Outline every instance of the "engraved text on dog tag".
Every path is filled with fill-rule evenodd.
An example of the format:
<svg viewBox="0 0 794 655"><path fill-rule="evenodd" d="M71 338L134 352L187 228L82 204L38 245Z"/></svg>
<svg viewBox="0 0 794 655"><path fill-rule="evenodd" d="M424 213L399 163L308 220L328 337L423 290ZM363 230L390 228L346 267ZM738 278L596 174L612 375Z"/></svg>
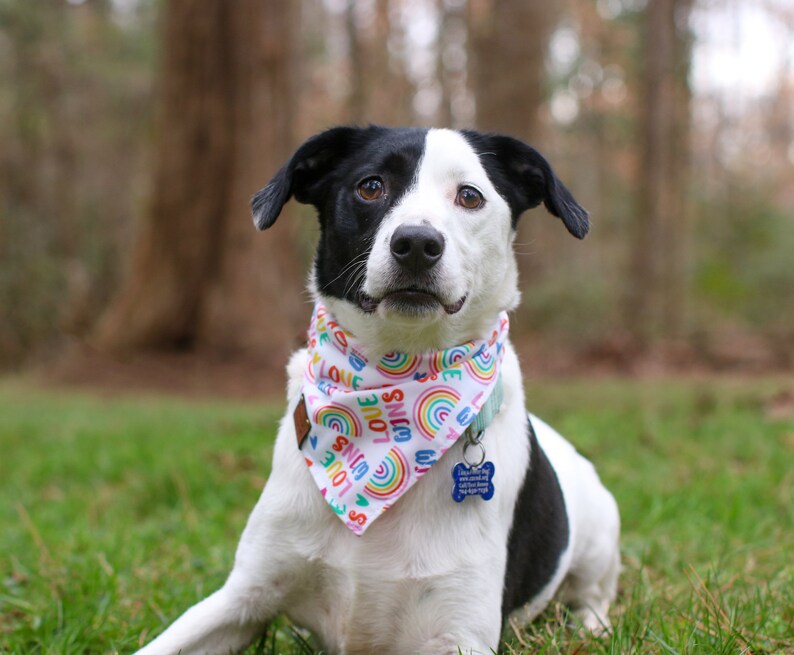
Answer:
<svg viewBox="0 0 794 655"><path fill-rule="evenodd" d="M456 502L462 502L466 496L478 495L487 501L493 497L494 493L493 477L495 472L494 463L487 461L477 467L470 467L461 462L456 465L452 472L454 483L452 497Z"/></svg>

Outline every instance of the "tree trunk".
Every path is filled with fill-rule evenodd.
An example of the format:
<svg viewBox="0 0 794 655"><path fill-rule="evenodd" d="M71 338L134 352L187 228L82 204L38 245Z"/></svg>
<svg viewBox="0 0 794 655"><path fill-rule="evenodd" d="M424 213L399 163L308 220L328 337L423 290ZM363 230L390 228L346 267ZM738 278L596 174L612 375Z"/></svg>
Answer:
<svg viewBox="0 0 794 655"><path fill-rule="evenodd" d="M473 85L475 90L477 125L480 129L505 132L529 142L537 142L539 120L538 115L545 98L545 56L550 35L559 14L554 4L541 0L471 0L469 4L469 33L471 41L470 55L473 59Z"/></svg>
<svg viewBox="0 0 794 655"><path fill-rule="evenodd" d="M361 3L349 0L345 12L345 29L349 46L350 76L350 90L347 103L347 120L358 125L373 123L398 126L412 123L412 101L415 91L406 73L404 60L392 53L389 45L399 43L403 37L392 19L394 0L376 0L367 9L370 13L367 21L360 21Z"/></svg>
<svg viewBox="0 0 794 655"><path fill-rule="evenodd" d="M291 345L285 338L300 307L300 271L294 266L289 221L284 220L265 236L255 233L248 208L249 197L268 180L289 153L292 103L290 46L295 3L283 0L264 3L259 0L173 0L163 5L163 60L151 206L141 226L124 286L98 327L98 343L111 350L203 348L276 354Z"/></svg>
<svg viewBox="0 0 794 655"><path fill-rule="evenodd" d="M691 5L690 0L649 0L646 8L644 48L645 58L644 87L641 122L642 142L640 178L636 220L634 272L627 311L628 325L640 346L645 347L654 339L661 336L671 337L680 333L684 319L686 286L686 219L685 190L690 99L687 77L689 59L687 35L679 32L676 24L684 24Z"/></svg>
<svg viewBox="0 0 794 655"><path fill-rule="evenodd" d="M348 112L350 120L353 124L363 125L367 117L368 111L368 84L372 81L368 79L367 70L368 66L364 52L365 48L364 40L356 18L356 1L349 0L345 12L345 29L348 37L350 70L350 90L348 100Z"/></svg>
<svg viewBox="0 0 794 655"><path fill-rule="evenodd" d="M451 128L468 127L464 108L460 105L466 101L467 88L466 51L468 32L466 22L466 7L464 3L455 4L440 0L436 0L436 11L439 17L439 28L436 69L441 92L439 116L439 126Z"/></svg>
<svg viewBox="0 0 794 655"><path fill-rule="evenodd" d="M469 0L469 31L472 80L475 93L477 127L482 130L507 133L540 148L540 112L545 100L545 57L549 40L559 15L557 4L541 0ZM535 224L525 219L518 223L515 251L520 254L530 243L543 242L545 250L553 253L559 226L549 222ZM547 265L542 256L518 256L520 285L522 289L528 287L528 281L538 279Z"/></svg>

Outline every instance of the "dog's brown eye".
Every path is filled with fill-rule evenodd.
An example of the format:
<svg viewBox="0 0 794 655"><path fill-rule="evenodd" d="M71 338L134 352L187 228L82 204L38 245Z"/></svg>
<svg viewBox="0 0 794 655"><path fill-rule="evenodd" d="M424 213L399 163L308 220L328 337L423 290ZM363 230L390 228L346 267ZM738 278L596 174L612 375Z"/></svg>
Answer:
<svg viewBox="0 0 794 655"><path fill-rule="evenodd" d="M373 201L378 199L383 195L384 189L383 181L378 177L370 177L363 180L359 185L357 191L359 196L366 201Z"/></svg>
<svg viewBox="0 0 794 655"><path fill-rule="evenodd" d="M484 197L478 190L470 186L462 186L458 191L456 199L457 204L467 209L477 209L484 204Z"/></svg>

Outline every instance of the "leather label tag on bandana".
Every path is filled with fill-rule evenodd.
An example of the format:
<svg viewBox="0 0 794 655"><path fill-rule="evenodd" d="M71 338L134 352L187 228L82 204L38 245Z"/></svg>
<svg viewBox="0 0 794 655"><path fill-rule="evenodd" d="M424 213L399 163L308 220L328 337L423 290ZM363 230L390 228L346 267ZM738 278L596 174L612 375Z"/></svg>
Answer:
<svg viewBox="0 0 794 655"><path fill-rule="evenodd" d="M360 340L343 328L322 304L317 303L309 331L307 367L304 372L302 395L294 414L297 435L301 451L319 490L330 507L352 532L360 535L423 476L465 432L486 404L497 384L510 322L503 312L485 336L443 350L421 353L370 353Z"/></svg>
<svg viewBox="0 0 794 655"><path fill-rule="evenodd" d="M298 447L301 448L311 429L311 424L309 420L306 408L304 396L302 394L293 413L294 424Z"/></svg>

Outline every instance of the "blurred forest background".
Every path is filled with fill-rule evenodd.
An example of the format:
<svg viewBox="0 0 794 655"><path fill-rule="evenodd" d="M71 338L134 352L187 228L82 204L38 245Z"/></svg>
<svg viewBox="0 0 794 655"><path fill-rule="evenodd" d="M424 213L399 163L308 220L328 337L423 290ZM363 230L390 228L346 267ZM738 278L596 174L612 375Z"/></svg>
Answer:
<svg viewBox="0 0 794 655"><path fill-rule="evenodd" d="M272 231L259 235L252 226L247 202L297 146L312 133L339 123L470 127L514 134L541 149L594 220L591 235L580 244L540 209L523 217L517 241L524 295L513 337L533 365L566 372L589 366L631 371L639 367L779 370L794 368L794 3L786 0L233 0L0 0L0 367L11 369L60 361L68 351L80 370L98 366L97 352L112 361L185 356L258 362L282 370L288 350L300 342L310 312L303 286L316 231L311 209L293 204Z"/></svg>

